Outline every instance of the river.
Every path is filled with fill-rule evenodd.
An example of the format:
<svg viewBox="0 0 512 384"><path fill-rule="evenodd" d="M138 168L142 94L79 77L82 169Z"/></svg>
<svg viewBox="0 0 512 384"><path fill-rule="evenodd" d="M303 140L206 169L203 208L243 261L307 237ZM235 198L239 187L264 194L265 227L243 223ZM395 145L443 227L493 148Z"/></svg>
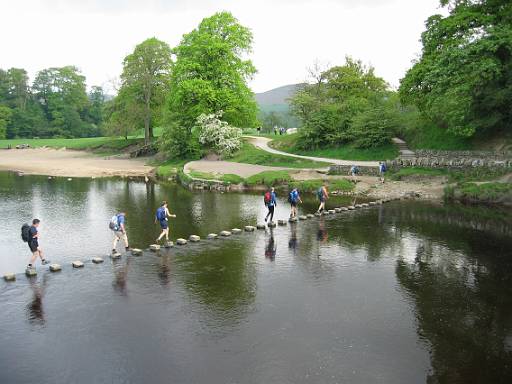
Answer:
<svg viewBox="0 0 512 384"><path fill-rule="evenodd" d="M466 383L510 383L512 379L512 223L510 211L412 201L397 201L364 209L331 215L281 227L214 240L203 240L208 233L261 222L266 212L261 194L191 192L175 185L160 185L125 179L68 179L0 173L0 273L17 272L16 282L0 282L0 383ZM154 253L145 251L142 257L124 255L118 262L108 259L113 234L108 230L108 219L118 211L126 211L128 234L132 247L147 248L160 232L153 222L153 211L164 198L178 218L171 220L171 238L201 235L201 242ZM20 226L34 217L41 218L41 244L48 258L63 265L62 272L52 273L38 264L38 277L29 279L22 274L30 253L20 237ZM285 219L289 213L284 195L279 198L276 218ZM304 197L302 212L311 212L317 207L313 194ZM353 204L347 197L329 200L330 207ZM70 264L75 258L85 262L84 269L73 269ZM93 256L105 257L105 263L96 265L89 261Z"/></svg>

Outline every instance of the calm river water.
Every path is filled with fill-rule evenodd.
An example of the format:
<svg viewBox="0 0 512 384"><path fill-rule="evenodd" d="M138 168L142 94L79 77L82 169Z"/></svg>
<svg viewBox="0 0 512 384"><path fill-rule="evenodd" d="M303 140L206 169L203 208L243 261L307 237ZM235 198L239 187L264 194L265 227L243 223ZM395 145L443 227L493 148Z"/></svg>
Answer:
<svg viewBox="0 0 512 384"><path fill-rule="evenodd" d="M125 210L131 246L146 248L160 232L153 222L153 213L161 200L166 199L179 218L171 221L172 238L201 235L263 221L265 211L261 195L224 194L205 192L192 193L182 188L123 180L53 179L0 173L0 273L18 272L16 283L0 282L0 383L451 383L512 383L512 221L510 211L439 205L415 201L396 202L353 212L346 212L283 227L175 248L157 254L146 252L142 257L124 256L114 263L107 257L113 236L107 227L109 219L116 211ZM30 280L22 274L30 253L20 238L20 226L34 217L41 218L41 245L50 259L63 265L63 271L51 274L38 264L38 277ZM278 218L287 218L288 208L283 195L277 208ZM312 194L301 209L309 213L317 207ZM73 270L69 263L77 258L85 261L85 269ZM88 261L95 256L105 256L105 264L94 265ZM330 201L331 206L348 205L349 200Z"/></svg>

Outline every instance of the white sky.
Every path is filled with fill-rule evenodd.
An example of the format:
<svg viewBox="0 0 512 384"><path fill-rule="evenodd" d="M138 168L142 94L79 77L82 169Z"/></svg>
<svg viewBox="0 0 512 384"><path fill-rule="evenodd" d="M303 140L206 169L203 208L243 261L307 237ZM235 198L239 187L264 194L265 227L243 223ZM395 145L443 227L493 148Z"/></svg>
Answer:
<svg viewBox="0 0 512 384"><path fill-rule="evenodd" d="M250 86L257 93L283 85L305 81L306 68L317 61L334 65L343 63L346 54L375 66L377 75L384 77L392 86L397 86L400 79L420 52L420 35L424 28L424 22L430 15L441 12L438 0L262 0L255 1L243 0L102 0L0 0L0 68L20 67L27 69L32 79L37 71L52 66L76 65L87 78L88 85L102 85L108 88L110 80L120 75L123 58L133 50L134 46L147 38L154 36L174 46L178 44L182 35L196 27L201 19L221 10L229 10L244 25L252 29L254 36L252 59L258 71Z"/></svg>

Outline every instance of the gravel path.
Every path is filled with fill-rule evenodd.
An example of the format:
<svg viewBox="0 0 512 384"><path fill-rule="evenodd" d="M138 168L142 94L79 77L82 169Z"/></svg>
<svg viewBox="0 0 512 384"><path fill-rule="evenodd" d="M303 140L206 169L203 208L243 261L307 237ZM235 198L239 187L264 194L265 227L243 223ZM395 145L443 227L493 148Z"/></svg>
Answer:
<svg viewBox="0 0 512 384"><path fill-rule="evenodd" d="M305 156L293 154L281 151L272 148L267 144L273 140L265 137L246 136L249 140L250 143L259 148L270 153L286 156L304 159L316 161L325 162L338 165L348 165L369 166L373 166L377 167L379 165L378 161L363 161L343 160L337 159L316 157L310 156Z"/></svg>
<svg viewBox="0 0 512 384"><path fill-rule="evenodd" d="M277 171L281 170L300 171L296 168L276 167L258 165L223 161L197 160L199 161L192 161L184 165L184 172L188 174L193 170L206 173L217 174L234 174L245 178L266 171Z"/></svg>

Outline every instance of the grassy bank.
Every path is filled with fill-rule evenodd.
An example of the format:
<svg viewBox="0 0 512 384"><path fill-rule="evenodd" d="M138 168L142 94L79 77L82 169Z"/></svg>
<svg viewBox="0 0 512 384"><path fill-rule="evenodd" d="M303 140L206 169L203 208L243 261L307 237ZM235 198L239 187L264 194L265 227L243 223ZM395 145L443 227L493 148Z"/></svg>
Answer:
<svg viewBox="0 0 512 384"><path fill-rule="evenodd" d="M495 182L481 183L461 183L454 186L449 186L445 188L445 199L449 200L473 203L498 204L512 205L512 184L508 183L499 183Z"/></svg>
<svg viewBox="0 0 512 384"><path fill-rule="evenodd" d="M493 169L487 168L476 168L456 169L434 168L410 167L404 167L395 172L391 170L389 172L389 179L396 180L419 179L423 178L427 179L431 177L446 177L447 182L452 183L474 182L485 181L492 181L510 173L510 169L502 168L497 168Z"/></svg>
<svg viewBox="0 0 512 384"><path fill-rule="evenodd" d="M293 168L321 168L328 167L328 163L314 161L273 154L262 150L244 140L242 147L233 157L226 159L227 161L241 163L269 166Z"/></svg>
<svg viewBox="0 0 512 384"><path fill-rule="evenodd" d="M345 160L357 160L362 161L366 160L373 161L395 159L398 155L398 149L392 144L385 145L380 147L368 149L362 149L356 148L352 145L347 145L343 146L309 150L303 150L298 148L297 145L299 138L299 134L291 134L293 135L275 136L269 144L272 148L286 152L300 155L320 157L331 158Z"/></svg>

